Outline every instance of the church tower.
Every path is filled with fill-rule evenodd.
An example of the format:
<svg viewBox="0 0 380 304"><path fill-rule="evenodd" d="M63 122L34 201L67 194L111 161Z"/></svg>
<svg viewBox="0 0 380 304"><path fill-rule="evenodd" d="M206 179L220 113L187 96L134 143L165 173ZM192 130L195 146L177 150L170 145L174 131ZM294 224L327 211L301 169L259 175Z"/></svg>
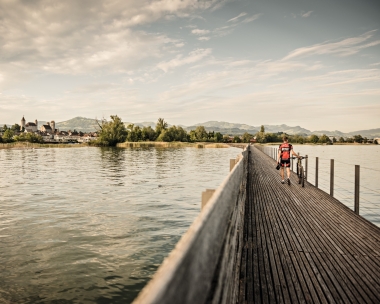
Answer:
<svg viewBox="0 0 380 304"><path fill-rule="evenodd" d="M21 120L21 123L20 130L21 132L24 128L25 130L25 121L26 123L24 116L23 117Z"/></svg>
<svg viewBox="0 0 380 304"><path fill-rule="evenodd" d="M50 123L50 126L52 130L52 134L55 134L55 121L52 120Z"/></svg>

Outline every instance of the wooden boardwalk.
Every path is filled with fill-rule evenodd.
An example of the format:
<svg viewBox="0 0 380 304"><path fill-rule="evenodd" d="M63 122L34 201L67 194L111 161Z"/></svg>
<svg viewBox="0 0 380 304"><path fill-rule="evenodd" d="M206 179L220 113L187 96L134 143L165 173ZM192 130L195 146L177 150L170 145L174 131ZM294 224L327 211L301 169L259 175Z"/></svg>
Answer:
<svg viewBox="0 0 380 304"><path fill-rule="evenodd" d="M247 189L247 197L244 216L244 239L241 257L238 303L380 303L380 229L358 215L324 192L307 183L303 189L297 182L293 173L291 180L291 185L281 184L278 170L274 169L275 164L273 160L255 148L251 148L249 162Z"/></svg>

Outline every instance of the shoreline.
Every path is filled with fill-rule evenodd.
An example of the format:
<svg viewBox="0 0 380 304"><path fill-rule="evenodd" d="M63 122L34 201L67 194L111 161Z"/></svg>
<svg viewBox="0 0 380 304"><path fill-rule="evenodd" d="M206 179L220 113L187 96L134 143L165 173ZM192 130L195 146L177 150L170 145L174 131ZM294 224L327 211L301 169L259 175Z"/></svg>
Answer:
<svg viewBox="0 0 380 304"><path fill-rule="evenodd" d="M152 141L150 142L130 142L118 143L115 147L122 148L147 148L151 147L160 148L189 148L187 147L194 148L227 148L232 147L228 144L223 143L201 142L192 143L186 142L158 142Z"/></svg>
<svg viewBox="0 0 380 304"><path fill-rule="evenodd" d="M3 149L24 150L36 149L55 148L73 148L86 147L90 147L88 146L90 145L81 143L75 144L55 144L43 143L45 144L37 143L18 142L14 143L0 143L0 150Z"/></svg>

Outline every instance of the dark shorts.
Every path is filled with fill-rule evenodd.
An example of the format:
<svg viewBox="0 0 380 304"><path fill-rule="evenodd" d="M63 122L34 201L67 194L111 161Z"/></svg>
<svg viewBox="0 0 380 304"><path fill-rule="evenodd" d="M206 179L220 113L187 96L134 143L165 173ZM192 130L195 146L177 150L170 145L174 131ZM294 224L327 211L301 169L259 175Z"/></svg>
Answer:
<svg viewBox="0 0 380 304"><path fill-rule="evenodd" d="M281 160L280 162L282 167L290 167L290 159L281 159Z"/></svg>

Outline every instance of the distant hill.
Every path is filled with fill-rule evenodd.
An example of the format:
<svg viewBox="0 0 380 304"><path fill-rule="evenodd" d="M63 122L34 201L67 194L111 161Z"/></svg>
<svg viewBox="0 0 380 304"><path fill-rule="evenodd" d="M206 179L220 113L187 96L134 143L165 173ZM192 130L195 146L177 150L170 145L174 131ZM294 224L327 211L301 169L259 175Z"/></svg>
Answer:
<svg viewBox="0 0 380 304"><path fill-rule="evenodd" d="M380 128L367 130L362 130L346 133L337 130L333 131L323 130L311 131L300 126L290 126L283 124L279 125L264 125L266 132L274 133L281 132L293 135L298 134L306 136L313 134L320 135L325 134L329 136L344 137L349 137L360 134L364 137L372 138L375 137L380 137ZM260 126L253 126L245 124L233 123L221 121L206 121L208 122L201 123L191 126L185 126L181 125L185 130L189 131L194 129L198 126L204 126L207 131L213 131L231 135L240 135L246 132L254 134L260 130ZM56 128L60 130L74 130L88 132L96 131L97 127L96 120L94 119L82 117L74 117L76 118L61 122L56 122ZM146 122L134 123L134 124L141 127L148 126L155 128L156 123L154 122L144 121ZM125 126L131 123L129 122L125 122ZM39 126L42 125L43 121L39 122ZM4 126L1 123L0 126Z"/></svg>
<svg viewBox="0 0 380 304"><path fill-rule="evenodd" d="M96 121L97 120L88 118L80 117L75 117L75 118L65 121L56 123L56 128L60 130L61 131L66 131L70 130L73 131L73 130L85 132L92 132L96 131L97 127Z"/></svg>

